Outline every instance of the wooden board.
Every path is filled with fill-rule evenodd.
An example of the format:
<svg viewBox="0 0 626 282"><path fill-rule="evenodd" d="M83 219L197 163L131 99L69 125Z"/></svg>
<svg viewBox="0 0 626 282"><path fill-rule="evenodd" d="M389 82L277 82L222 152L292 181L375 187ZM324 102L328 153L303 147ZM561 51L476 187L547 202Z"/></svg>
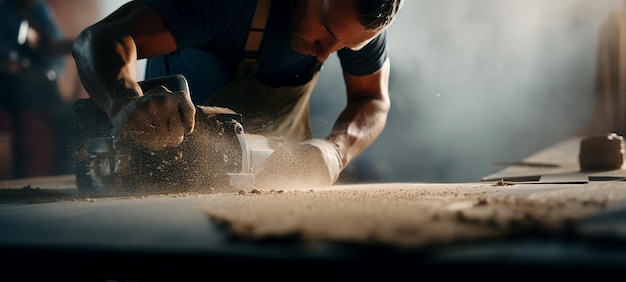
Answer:
<svg viewBox="0 0 626 282"><path fill-rule="evenodd" d="M572 136L532 155L515 164L515 162L504 169L492 174L486 176L481 179L483 181L496 181L500 179L518 182L547 183L577 183L583 181L587 181L620 180L626 177L626 163L620 170L589 172L581 171L578 160L578 156L580 148L580 141L585 137L581 136Z"/></svg>

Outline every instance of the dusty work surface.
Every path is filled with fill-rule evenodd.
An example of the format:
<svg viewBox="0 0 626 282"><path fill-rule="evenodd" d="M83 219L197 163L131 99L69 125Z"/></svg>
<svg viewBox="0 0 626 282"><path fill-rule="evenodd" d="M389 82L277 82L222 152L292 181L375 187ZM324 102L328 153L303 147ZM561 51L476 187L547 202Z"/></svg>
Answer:
<svg viewBox="0 0 626 282"><path fill-rule="evenodd" d="M248 189L214 189L167 193L132 193L109 195L80 193L76 188L74 175L6 181L0 181L0 203L13 204L60 203L75 201L125 200L129 204L138 203L140 199L157 198L162 201L183 197L192 197L195 211L204 215L232 238L249 241L286 240L310 243L326 242L365 245L378 245L416 249L449 244L528 236L586 238L591 235L580 227L586 219L600 216L623 207L626 200L626 184L621 177L624 173L623 169L608 172L584 173L579 171L576 161L577 148L581 137L572 137L525 159L522 163L543 164L551 163L555 166L511 166L486 178L490 181L471 183L392 183L336 185L322 188L299 188L274 190ZM621 237L617 224L600 235ZM591 236L599 233L597 227ZM521 181L509 181L505 179L516 179Z"/></svg>
<svg viewBox="0 0 626 282"><path fill-rule="evenodd" d="M191 198L195 209L206 215L232 238L243 240L259 241L283 239L308 243L328 242L412 248L428 247L445 244L525 236L588 236L579 227L581 221L621 207L626 200L625 181L600 181L581 184L521 184L503 181L453 184L423 183L390 183L338 185L321 188L307 188L272 190L249 189L207 192L109 195L95 195L78 192L75 187L74 178L69 176L17 180L0 182L0 203L34 205L38 203L49 203L63 206L67 202L88 202L124 200L128 205L147 199L158 199L164 201L184 197Z"/></svg>
<svg viewBox="0 0 626 282"><path fill-rule="evenodd" d="M4 274L12 271L21 276L36 273L22 268L37 268L47 281L59 281L78 272L57 270L69 268L89 273L89 281L139 281L138 276L161 279L170 273L169 281L179 281L180 276L205 277L208 268L213 274L242 275L260 279L260 271L266 270L266 278L278 278L282 269L290 269L325 279L330 275L311 262L322 262L326 269L332 268L334 277L342 270L345 278L371 278L373 273L385 278L419 274L444 275L502 279L497 273L534 279L539 270L554 270L559 278L579 278L581 272L592 271L594 280L608 273L623 275L626 268L626 186L624 169L593 173L581 173L574 162L578 139L571 138L522 161L523 166L513 165L476 183L382 183L337 185L321 188L264 189L213 189L168 193L89 194L77 191L73 175L4 181L0 181L0 253L12 260L3 264ZM244 271L231 272L233 265Z"/></svg>
<svg viewBox="0 0 626 282"><path fill-rule="evenodd" d="M626 198L626 189L623 182L599 182L580 185L534 184L522 184L499 186L495 183L438 184L399 183L337 186L324 189L267 191L255 190L231 194L207 195L201 198L201 207L214 219L222 223L234 237L246 239L290 238L307 242L319 242L330 241L363 244L376 244L406 247L418 247L516 236L587 236L578 229L578 221L604 212L622 204Z"/></svg>
<svg viewBox="0 0 626 282"><path fill-rule="evenodd" d="M477 272L497 266L501 270L520 263L544 266L556 264L556 268L595 265L605 272L607 264L614 271L626 268L626 211L623 204L626 199L626 190L622 181L592 181L582 184L516 184L503 181L453 184L411 183L350 184L311 189L256 190L248 189L229 192L119 195L86 195L74 189L71 176L0 182L0 249L16 267L29 265L53 274L71 265L109 279L113 277L130 279L145 275L150 277L164 275L154 269L168 269L170 273L202 275L208 266L216 270L234 265L247 269L275 269L276 265L304 271L312 267L311 260L344 270L346 277L368 277L373 271L384 276L408 274L421 264L420 273L435 272L433 266L468 265ZM101 268L103 259L107 261L106 269ZM258 277L259 272L253 271L249 276ZM525 239L541 241L527 244Z"/></svg>

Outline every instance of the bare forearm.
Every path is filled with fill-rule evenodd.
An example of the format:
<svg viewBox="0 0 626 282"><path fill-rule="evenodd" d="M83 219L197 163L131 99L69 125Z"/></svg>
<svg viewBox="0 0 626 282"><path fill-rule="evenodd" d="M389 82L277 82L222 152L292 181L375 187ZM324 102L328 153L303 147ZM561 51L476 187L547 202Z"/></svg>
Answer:
<svg viewBox="0 0 626 282"><path fill-rule="evenodd" d="M83 84L90 97L109 115L118 101L128 100L141 95L141 91L136 81L136 65L137 57L135 44L130 36L125 36L117 37L106 33L110 31L102 30L98 32L99 27L93 27L87 29L81 33L74 43L72 53L77 65L77 70Z"/></svg>
<svg viewBox="0 0 626 282"><path fill-rule="evenodd" d="M101 21L86 29L78 36L73 46L73 53L81 80L88 93L103 110L109 114L132 99L143 94L136 80L136 65L138 59L166 54L175 50L176 46L172 36L166 28L159 13L152 7L140 1L130 1Z"/></svg>
<svg viewBox="0 0 626 282"><path fill-rule="evenodd" d="M179 91L173 92L164 87L157 87L144 94L137 81L137 59L159 56L173 52L177 47L174 38L165 25L161 16L156 9L142 1L129 1L109 16L83 31L76 39L72 49L81 81L90 96L109 117L112 125L119 133L121 138L127 138L148 149L154 151L177 146L182 142L185 136L193 132L195 120L195 107L188 92Z"/></svg>
<svg viewBox="0 0 626 282"><path fill-rule="evenodd" d="M339 117L333 128L332 132L327 138L336 148L341 157L342 168L344 167L367 148L378 137L385 127L390 106L388 87L390 68L390 62L388 57L378 72L364 76L354 76L344 73L344 77L348 96L348 102L346 107Z"/></svg>
<svg viewBox="0 0 626 282"><path fill-rule="evenodd" d="M333 143L338 150L341 157L342 167L344 167L357 156L362 152L378 137L385 127L389 108L389 101L383 99L371 98L363 98L356 101L351 101L348 106L339 117L327 139Z"/></svg>

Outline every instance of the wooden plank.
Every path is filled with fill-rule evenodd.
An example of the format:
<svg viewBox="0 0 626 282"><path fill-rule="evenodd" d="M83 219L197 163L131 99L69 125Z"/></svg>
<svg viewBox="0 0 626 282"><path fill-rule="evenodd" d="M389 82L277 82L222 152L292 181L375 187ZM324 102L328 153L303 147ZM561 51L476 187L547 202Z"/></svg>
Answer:
<svg viewBox="0 0 626 282"><path fill-rule="evenodd" d="M502 179L513 181L538 181L542 175L570 173L577 173L580 169L577 158L581 137L575 136L566 139L536 153L522 160L519 165L511 165L495 173L483 177L481 181L492 181ZM555 166L523 165L524 163L543 164L552 164Z"/></svg>
<svg viewBox="0 0 626 282"><path fill-rule="evenodd" d="M486 176L481 179L483 181L495 181L501 179L509 181L540 182L542 178L546 180L566 183L569 179L571 180L580 181L581 177L586 177L590 180L618 180L626 177L626 164L622 166L620 170L585 172L580 170L580 166L578 160L578 156L580 148L580 142L585 136L572 136L563 140L524 159L516 164L513 164L497 172ZM559 176L563 176L561 180L557 180Z"/></svg>

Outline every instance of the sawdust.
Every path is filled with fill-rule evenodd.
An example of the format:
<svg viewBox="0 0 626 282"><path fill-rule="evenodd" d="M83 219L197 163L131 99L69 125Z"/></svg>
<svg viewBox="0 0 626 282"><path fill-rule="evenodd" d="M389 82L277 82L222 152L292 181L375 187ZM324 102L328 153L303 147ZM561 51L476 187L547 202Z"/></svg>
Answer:
<svg viewBox="0 0 626 282"><path fill-rule="evenodd" d="M157 152L148 149L122 134L114 139L111 138L111 125L106 115L89 99L81 99L74 105L79 109L78 136L76 141L79 147L75 155L76 161L77 188L84 192L98 192L160 194L166 193L193 192L211 193L216 187L226 187L228 183L226 173L241 170L241 151L234 131L228 124L220 120L226 116L237 116L233 111L225 108L210 106L196 106L195 130L184 138L183 142L175 147L166 147Z"/></svg>
<svg viewBox="0 0 626 282"><path fill-rule="evenodd" d="M148 192L144 191L134 192L115 192L107 193L85 192L80 192L75 189L66 189L62 190L56 189L48 189L36 187L32 187L30 185L20 188L0 188L0 204L12 203L15 204L27 204L44 203L68 201L80 201L95 202L99 199L107 198L114 199L137 199L163 197L170 198L197 196L210 194L205 191L201 192L194 191L184 192L166 192L160 191Z"/></svg>
<svg viewBox="0 0 626 282"><path fill-rule="evenodd" d="M208 191L192 191L172 193L135 193L99 194L80 193L71 183L69 178L61 180L34 179L11 182L0 182L0 203L36 203L60 201L83 201L94 202L101 198L197 197L200 208L235 240L285 240L309 243L341 243L418 248L484 240L515 238L527 236L582 236L578 231L578 224L581 220L605 211L618 203L626 202L626 189L622 188L623 182L598 182L581 185L541 184L522 184L500 186L489 183L434 184L406 183L336 185L322 188L263 189L255 188L234 190L230 192L220 190ZM56 183L54 187L40 185L43 183Z"/></svg>
<svg viewBox="0 0 626 282"><path fill-rule="evenodd" d="M214 193L223 193L225 190L219 190L208 187L203 187L199 189L188 187L185 192L180 189L168 189L155 187L155 189L151 190L122 191L92 192L79 191L76 186L74 175L66 175L64 176L42 177L0 181L0 203L28 204L67 201L81 201L94 202L102 198L134 199L150 197L169 197L173 198L203 195Z"/></svg>
<svg viewBox="0 0 626 282"><path fill-rule="evenodd" d="M28 185L20 189L0 189L0 203L35 203L55 201L59 201L64 199L68 199L72 198L71 196L64 194L60 192L50 190L42 189L38 187L34 188Z"/></svg>
<svg viewBox="0 0 626 282"><path fill-rule="evenodd" d="M497 181L493 184L490 185L493 186L511 186L516 184L514 182L506 181L502 179L501 179Z"/></svg>
<svg viewBox="0 0 626 282"><path fill-rule="evenodd" d="M626 192L615 193L614 188L600 185L571 187L544 192L517 194L507 194L508 187L495 187L486 183L471 184L380 184L335 186L325 189L300 189L273 191L242 191L238 193L203 196L201 206L214 221L219 223L235 240L294 240L307 243L334 242L405 247L415 248L498 238L513 238L523 236L571 236L575 233L578 220L597 214L605 210L613 203L626 200Z"/></svg>

